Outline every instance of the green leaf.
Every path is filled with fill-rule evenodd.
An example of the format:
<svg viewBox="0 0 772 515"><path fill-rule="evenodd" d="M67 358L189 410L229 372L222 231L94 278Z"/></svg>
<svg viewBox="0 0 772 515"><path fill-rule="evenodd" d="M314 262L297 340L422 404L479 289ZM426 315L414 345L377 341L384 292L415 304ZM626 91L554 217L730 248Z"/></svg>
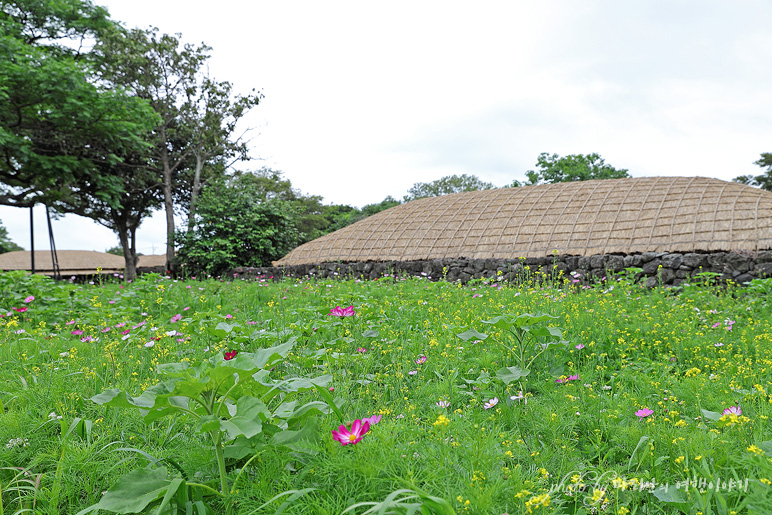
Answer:
<svg viewBox="0 0 772 515"><path fill-rule="evenodd" d="M709 420L714 421L718 421L722 416L723 415L719 413L703 409L701 411L703 415L703 417Z"/></svg>
<svg viewBox="0 0 772 515"><path fill-rule="evenodd" d="M344 416L342 412L336 404L329 390L322 385L314 384L314 385L319 393L325 401L331 408L338 418L341 424L344 424L345 422Z"/></svg>
<svg viewBox="0 0 772 515"><path fill-rule="evenodd" d="M462 333L456 335L464 341L468 341L472 339L479 340L485 340L488 336L487 334L481 333L473 329L470 329Z"/></svg>
<svg viewBox="0 0 772 515"><path fill-rule="evenodd" d="M522 378L530 374L530 370L526 369L522 369L516 365L512 367L505 367L500 369L496 372L496 376L506 384L509 384Z"/></svg>
<svg viewBox="0 0 772 515"><path fill-rule="evenodd" d="M100 509L122 514L128 514L141 512L151 503L163 497L171 485L171 481L167 479L167 471L165 467L154 469L149 466L142 469L135 470L121 477L114 486L108 490L98 503L78 513L77 515L84 515Z"/></svg>
<svg viewBox="0 0 772 515"><path fill-rule="evenodd" d="M772 456L772 440L768 441L765 441L761 443L761 448L765 453L765 455L770 456Z"/></svg>
<svg viewBox="0 0 772 515"><path fill-rule="evenodd" d="M363 332L362 336L368 338L377 338L380 334L378 330L372 330L372 329Z"/></svg>
<svg viewBox="0 0 772 515"><path fill-rule="evenodd" d="M681 491L676 488L672 487L665 486L661 486L652 491L652 493L659 501L667 503L685 503L687 499L686 499Z"/></svg>

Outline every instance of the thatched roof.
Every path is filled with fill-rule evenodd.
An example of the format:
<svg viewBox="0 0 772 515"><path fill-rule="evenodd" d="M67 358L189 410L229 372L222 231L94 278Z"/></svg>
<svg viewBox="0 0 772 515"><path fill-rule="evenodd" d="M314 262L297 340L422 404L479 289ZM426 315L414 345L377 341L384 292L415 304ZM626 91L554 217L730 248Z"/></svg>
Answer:
<svg viewBox="0 0 772 515"><path fill-rule="evenodd" d="M613 253L752 250L772 249L772 193L736 183L701 177L644 177L638 178L574 182L471 192L421 199L394 207L296 248L274 264L287 265L361 261L421 260L447 258L500 258L543 257L555 252L564 255L587 255Z"/></svg>
<svg viewBox="0 0 772 515"><path fill-rule="evenodd" d="M60 250L56 253L60 271L63 276L78 275L89 275L96 274L98 268L104 273L120 273L124 271L125 262L123 257L112 254L93 251L67 250ZM29 251L15 251L0 254L0 270L8 271L13 270L31 270L31 256ZM53 274L53 269L51 251L34 251L36 273ZM138 266L165 266L165 256L153 256L140 256ZM162 262L157 258L164 258Z"/></svg>

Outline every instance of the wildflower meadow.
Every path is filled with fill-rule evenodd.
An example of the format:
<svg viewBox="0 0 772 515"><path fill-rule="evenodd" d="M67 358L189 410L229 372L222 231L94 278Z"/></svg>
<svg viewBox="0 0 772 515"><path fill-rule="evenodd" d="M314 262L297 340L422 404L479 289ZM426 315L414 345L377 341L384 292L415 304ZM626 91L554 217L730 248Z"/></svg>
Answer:
<svg viewBox="0 0 772 515"><path fill-rule="evenodd" d="M155 514L658 514L772 514L772 324L769 280L757 280L749 287L711 285L708 276L677 289L645 288L626 275L595 284L536 279L509 285L492 278L463 285L424 278L339 279L240 279L174 280L149 273L131 284L111 275L85 283L60 282L16 272L0 276L0 514L150 513Z"/></svg>

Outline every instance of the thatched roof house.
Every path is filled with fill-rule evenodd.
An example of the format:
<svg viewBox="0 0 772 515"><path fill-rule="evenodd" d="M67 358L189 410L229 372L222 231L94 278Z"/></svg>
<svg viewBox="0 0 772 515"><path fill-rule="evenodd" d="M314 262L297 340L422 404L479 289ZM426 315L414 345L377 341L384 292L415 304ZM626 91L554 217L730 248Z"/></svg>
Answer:
<svg viewBox="0 0 772 515"><path fill-rule="evenodd" d="M74 250L60 250L56 253L61 275L65 277L69 276L88 275L96 274L98 268L103 273L123 273L125 266L124 257L102 252ZM0 270L6 271L17 270L31 271L31 253L27 251L15 251L0 254ZM34 251L36 273L47 275L54 275L51 251ZM165 256L140 256L138 267L165 266Z"/></svg>
<svg viewBox="0 0 772 515"><path fill-rule="evenodd" d="M422 199L397 206L300 246L273 264L278 265L296 265L331 262L431 260L444 258L497 259L543 257L552 254L585 256L616 253L719 251L755 251L772 248L772 193L736 183L701 177L644 177L624 179L587 181L479 191Z"/></svg>

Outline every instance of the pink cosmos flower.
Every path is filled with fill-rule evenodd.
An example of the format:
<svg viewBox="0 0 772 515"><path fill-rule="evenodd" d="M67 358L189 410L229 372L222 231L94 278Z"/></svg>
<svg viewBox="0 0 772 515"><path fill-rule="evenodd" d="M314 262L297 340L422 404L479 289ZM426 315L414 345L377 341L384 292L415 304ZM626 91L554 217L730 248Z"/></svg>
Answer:
<svg viewBox="0 0 772 515"><path fill-rule="evenodd" d="M331 309L330 313L328 313L328 316L345 317L355 316L355 311L352 305L346 308L342 308L339 306L334 307L336 308Z"/></svg>
<svg viewBox="0 0 772 515"><path fill-rule="evenodd" d="M427 361L427 357L425 355L421 355L418 359L415 360L415 363L418 364L422 364L426 362Z"/></svg>
<svg viewBox="0 0 772 515"><path fill-rule="evenodd" d="M445 408L449 407L450 404L449 401L444 401L444 400L437 402L436 405L441 408Z"/></svg>
<svg viewBox="0 0 772 515"><path fill-rule="evenodd" d="M720 326L720 322L716 322L716 323L712 325L712 328L716 328Z"/></svg>
<svg viewBox="0 0 772 515"><path fill-rule="evenodd" d="M567 378L567 381L571 381L578 380L580 379L578 375L572 375Z"/></svg>
<svg viewBox="0 0 772 515"><path fill-rule="evenodd" d="M641 420L646 417L647 417L653 413L654 413L652 409L646 408L644 408L639 410L635 413L640 419Z"/></svg>
<svg viewBox="0 0 772 515"><path fill-rule="evenodd" d="M417 374L417 370L412 370L407 373L411 376L412 376L416 374Z"/></svg>
<svg viewBox="0 0 772 515"><path fill-rule="evenodd" d="M234 317L230 314L228 314L224 317L227 319L231 319Z"/></svg>
<svg viewBox="0 0 772 515"><path fill-rule="evenodd" d="M121 322L117 324L116 323L115 327L118 328L122 327L126 325L126 322Z"/></svg>
<svg viewBox="0 0 772 515"><path fill-rule="evenodd" d="M357 348L357 352L362 353L363 353L363 354L367 352L367 349L365 348L359 347L361 348Z"/></svg>
<svg viewBox="0 0 772 515"><path fill-rule="evenodd" d="M66 325L71 325L75 324L75 320L74 319L66 323Z"/></svg>
<svg viewBox="0 0 772 515"><path fill-rule="evenodd" d="M106 327L101 330L102 334L103 333L109 332L111 329L111 327Z"/></svg>
<svg viewBox="0 0 772 515"><path fill-rule="evenodd" d="M232 360L236 356L238 352L237 350L232 350L234 351L226 351L224 354L224 359L227 361Z"/></svg>
<svg viewBox="0 0 772 515"><path fill-rule="evenodd" d="M354 444L359 443L370 428L370 424L367 418L364 422L359 419L354 421L350 430L344 425L340 425L337 431L333 429L332 433L333 439L339 442L343 445Z"/></svg>
<svg viewBox="0 0 772 515"><path fill-rule="evenodd" d="M29 309L26 307L22 307L18 308L14 307L13 310L20 313L27 311Z"/></svg>
<svg viewBox="0 0 772 515"><path fill-rule="evenodd" d="M25 298L23 302L25 303L29 303L35 300L35 297L31 295L26 298Z"/></svg>
<svg viewBox="0 0 772 515"><path fill-rule="evenodd" d="M574 347L579 350L580 350L586 347L585 346L584 344L579 344Z"/></svg>
<svg viewBox="0 0 772 515"><path fill-rule="evenodd" d="M722 414L725 415L734 415L739 416L743 413L740 406L730 406L732 407L723 410Z"/></svg>
<svg viewBox="0 0 772 515"><path fill-rule="evenodd" d="M83 334L83 331L79 329L78 330L74 330L70 332L72 333L70 334L78 336Z"/></svg>
<svg viewBox="0 0 772 515"><path fill-rule="evenodd" d="M182 316L181 314L177 314L172 317L171 317L170 321L171 323L175 323L181 320Z"/></svg>
<svg viewBox="0 0 772 515"><path fill-rule="evenodd" d="M93 337L89 336L88 336L81 338L80 342L88 342L93 340Z"/></svg>
<svg viewBox="0 0 772 515"><path fill-rule="evenodd" d="M484 403L484 409L489 409L497 405L499 401L497 397L495 397Z"/></svg>
<svg viewBox="0 0 772 515"><path fill-rule="evenodd" d="M370 426L371 427L379 423L382 417L381 415L372 415L371 417L365 418L362 419L363 422L368 422Z"/></svg>

